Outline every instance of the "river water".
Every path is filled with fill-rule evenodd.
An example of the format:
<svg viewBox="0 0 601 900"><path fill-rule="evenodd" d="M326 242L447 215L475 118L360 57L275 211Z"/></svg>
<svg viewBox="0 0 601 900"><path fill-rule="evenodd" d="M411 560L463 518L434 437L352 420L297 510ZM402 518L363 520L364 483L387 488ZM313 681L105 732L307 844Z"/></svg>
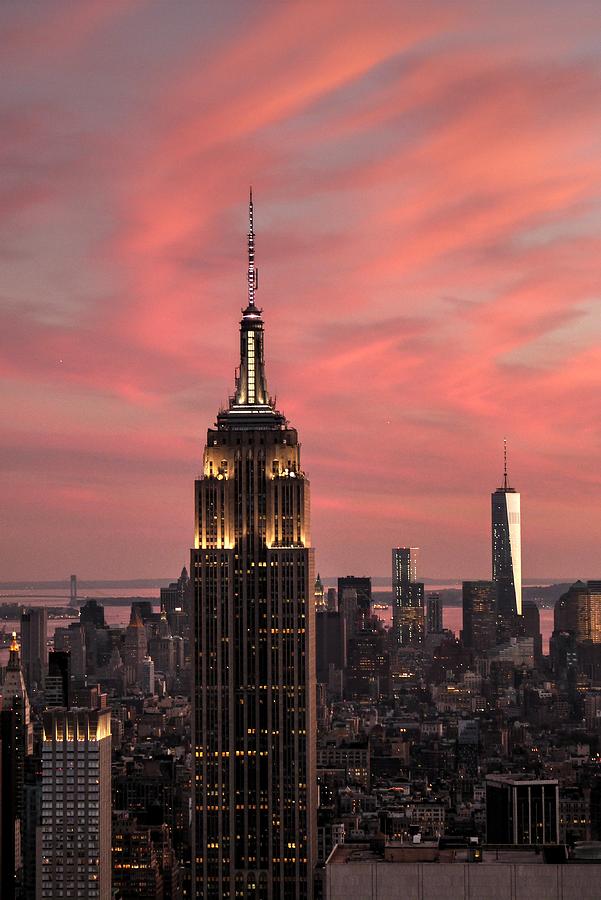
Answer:
<svg viewBox="0 0 601 900"><path fill-rule="evenodd" d="M130 604L116 605L108 602L108 598L134 596L152 601L154 609L158 611L159 601L159 587L116 589L87 589L78 600L78 604L82 606L87 598L95 598L104 605L106 624L126 626L130 616ZM21 589L17 590L1 590L0 595L0 602L16 602L25 606L69 606L69 597L64 590L38 589ZM460 606L444 606L443 611L443 626L458 636L462 627L462 610ZM548 652L548 642L553 629L553 608L540 608L540 621L543 640L543 652ZM48 619L48 636L51 640L56 627L65 626L77 619ZM20 623L11 620L0 620L0 632L20 631ZM389 605L384 609L377 609L376 613L386 626L390 626L392 609ZM8 657L8 647L0 647L0 665L5 665ZM377 602L378 589L374 589L374 598ZM437 589L429 586L429 590Z"/></svg>

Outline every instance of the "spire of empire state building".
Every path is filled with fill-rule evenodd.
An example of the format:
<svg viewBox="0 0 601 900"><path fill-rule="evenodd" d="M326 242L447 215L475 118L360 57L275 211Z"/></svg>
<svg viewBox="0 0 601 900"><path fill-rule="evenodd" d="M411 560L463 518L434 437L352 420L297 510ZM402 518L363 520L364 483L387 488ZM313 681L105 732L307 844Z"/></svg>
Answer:
<svg viewBox="0 0 601 900"><path fill-rule="evenodd" d="M253 197L251 187L249 201L248 268L247 276L248 304L242 311L242 318L240 322L240 365L236 375L235 393L230 399L229 408L219 413L218 422L220 426L236 418L240 425L245 418L254 427L271 427L285 424L285 419L275 408L275 402L269 395L265 372L264 349L264 328L261 309L256 306L255 297L258 286L258 270L255 266L255 246Z"/></svg>

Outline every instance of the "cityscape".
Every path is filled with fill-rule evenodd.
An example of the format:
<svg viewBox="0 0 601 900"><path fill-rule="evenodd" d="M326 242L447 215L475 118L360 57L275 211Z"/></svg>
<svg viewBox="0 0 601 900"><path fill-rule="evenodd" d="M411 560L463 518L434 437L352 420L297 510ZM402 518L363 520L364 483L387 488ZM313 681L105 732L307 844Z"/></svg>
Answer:
<svg viewBox="0 0 601 900"><path fill-rule="evenodd" d="M141 138L124 118L153 92L142 83L151 72L178 72L177 102L148 107L149 119L173 116L137 185L145 197L120 208L128 233L117 253L99 205L79 202L93 180L87 166L71 171L66 142L27 144L38 125L14 117L14 158L33 179L50 170L58 192L27 198L19 181L15 233L32 234L55 201L64 175L78 183L67 226L58 213L38 252L40 280L50 252L57 282L37 285L47 305L28 311L29 275L15 241L6 245L6 310L2 311L10 346L4 440L7 513L0 575L0 900L594 900L601 897L601 567L599 567L599 443L594 400L599 275L590 260L601 182L581 138L578 189L525 179L511 238L487 231L495 210L465 187L460 253L450 236L454 215L429 227L442 248L419 268L376 254L370 294L370 267L341 243L356 228L370 255L379 202L391 227L403 229L377 174L377 141L363 163L361 133L393 134L417 142L404 151L414 173L431 169L430 153L417 164L428 130L445 127L423 109L398 113L396 85L430 90L421 66L440 48L446 75L458 52L466 71L448 95L449 115L460 121L459 96L479 82L486 103L497 91L486 53L517 62L521 110L548 102L580 108L574 131L593 131L601 69L586 27L599 22L587 4L560 4L539 35L539 3L501 14L477 10L477 29L442 4L404 17L383 1L375 23L359 6L350 24L341 3L207 10L207 32L186 0L172 18L159 3L0 12L8 25L7 70L19 71L19 89L0 88L7 110L17 97L77 97L78 145L92 152L100 184L131 190L122 165ZM531 175L541 159L518 128L495 175L507 185L522 162ZM326 183L356 154L360 186L348 208ZM575 312L537 293L573 267ZM273 93L243 102L257 88L248 60L273 61ZM207 207L174 174L203 158ZM213 99L182 56L187 48L206 51ZM277 199L293 159L290 143L307 141L289 200ZM181 121L178 101L202 98L201 130L187 132L188 108ZM84 291L80 281L86 228L94 233ZM322 288L323 258L338 260L334 279ZM72 93L73 73L104 72ZM395 97L386 116L375 115L376 97ZM128 54L114 53L120 39L141 38ZM532 30L532 45L522 50L519 23ZM465 260L472 258L474 282L461 280ZM477 133L489 138L478 98ZM315 46L299 50L298 35L315 36ZM118 272L132 294L121 306ZM483 288L484 258L496 277ZM529 202L557 211L525 213Z"/></svg>

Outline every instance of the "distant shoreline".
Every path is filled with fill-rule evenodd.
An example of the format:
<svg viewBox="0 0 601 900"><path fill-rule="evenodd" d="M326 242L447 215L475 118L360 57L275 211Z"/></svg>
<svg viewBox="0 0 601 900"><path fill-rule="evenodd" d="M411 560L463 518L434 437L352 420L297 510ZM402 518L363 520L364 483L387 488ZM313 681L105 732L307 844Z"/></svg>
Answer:
<svg viewBox="0 0 601 900"><path fill-rule="evenodd" d="M114 579L102 580L77 580L78 593L88 590L109 589L158 589L168 586L175 578L155 578L118 580ZM68 579L59 580L11 581L0 582L0 591L7 590L13 591L20 590L26 591L30 590L70 590L70 583ZM523 584L527 587L547 587L572 585L578 578L539 578L537 579L524 579ZM463 580L480 580L478 579L442 578L420 577L420 581L427 585L438 585L445 588L459 588ZM389 576L371 576L372 587L377 588L391 589L391 580ZM338 576L322 576L321 580L325 587L337 586Z"/></svg>

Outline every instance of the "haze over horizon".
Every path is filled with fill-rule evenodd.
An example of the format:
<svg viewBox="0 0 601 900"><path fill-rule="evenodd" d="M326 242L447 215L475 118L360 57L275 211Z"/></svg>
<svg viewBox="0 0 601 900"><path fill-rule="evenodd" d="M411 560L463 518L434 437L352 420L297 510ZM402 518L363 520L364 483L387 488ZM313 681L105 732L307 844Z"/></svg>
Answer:
<svg viewBox="0 0 601 900"><path fill-rule="evenodd" d="M387 574L393 545L420 546L420 574L447 570L463 579L490 578L490 494L501 482L503 437L509 438L509 480L522 495L524 576L552 569L595 578L601 529L599 389L601 385L601 65L598 52L601 6L590 3L424 4L408 9L382 2L378 18L358 4L225 4L201 11L193 4L122 3L6 5L0 11L0 167L2 382L5 421L0 441L4 478L3 580L48 580L74 571L114 580L157 569L173 579L188 562L193 532L193 489L207 430L234 384L240 310L245 301L246 194L252 182L269 388L303 441L303 464L311 480L313 539L321 572Z"/></svg>

